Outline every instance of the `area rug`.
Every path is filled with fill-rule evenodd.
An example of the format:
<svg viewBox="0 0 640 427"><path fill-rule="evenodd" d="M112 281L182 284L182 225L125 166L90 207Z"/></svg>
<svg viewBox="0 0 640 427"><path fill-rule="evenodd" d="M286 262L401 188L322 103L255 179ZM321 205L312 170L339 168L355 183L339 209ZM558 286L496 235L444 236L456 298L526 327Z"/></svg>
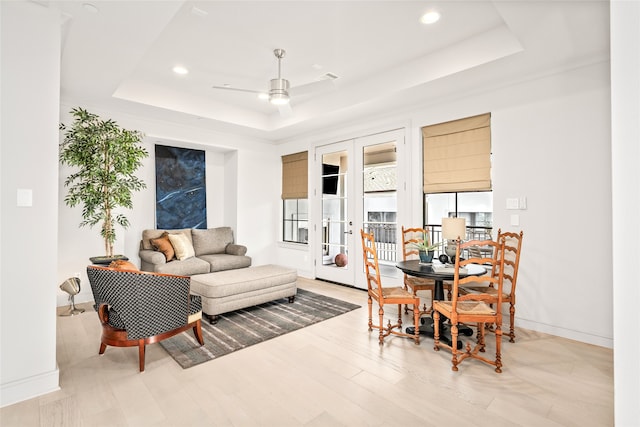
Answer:
<svg viewBox="0 0 640 427"><path fill-rule="evenodd" d="M200 347L190 330L175 336L160 343L181 367L186 369L250 346L285 334L348 312L361 307L357 305L302 289L298 289L295 301L290 304L286 298L221 315L217 323L212 325L205 319L201 322L205 345Z"/></svg>

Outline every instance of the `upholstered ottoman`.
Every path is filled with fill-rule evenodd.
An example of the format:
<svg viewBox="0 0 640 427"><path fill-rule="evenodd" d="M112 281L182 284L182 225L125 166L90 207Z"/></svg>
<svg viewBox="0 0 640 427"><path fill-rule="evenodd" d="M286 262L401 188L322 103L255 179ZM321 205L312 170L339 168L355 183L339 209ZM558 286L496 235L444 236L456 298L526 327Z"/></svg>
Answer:
<svg viewBox="0 0 640 427"><path fill-rule="evenodd" d="M217 315L224 313L286 297L293 303L297 290L297 270L277 265L263 265L252 267L201 274L191 276L191 293L202 296L203 313L212 324L217 320Z"/></svg>

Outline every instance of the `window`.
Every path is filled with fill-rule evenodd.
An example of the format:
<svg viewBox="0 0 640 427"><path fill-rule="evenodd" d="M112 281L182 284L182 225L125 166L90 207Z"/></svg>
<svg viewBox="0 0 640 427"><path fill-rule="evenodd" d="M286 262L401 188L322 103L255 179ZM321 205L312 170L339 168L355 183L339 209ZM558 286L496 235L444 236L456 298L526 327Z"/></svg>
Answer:
<svg viewBox="0 0 640 427"><path fill-rule="evenodd" d="M288 242L301 243L308 244L308 204L309 206L308 199L288 199L283 201L283 241Z"/></svg>
<svg viewBox="0 0 640 427"><path fill-rule="evenodd" d="M308 244L308 220L309 216L308 201L308 155L306 151L282 157L282 188L283 210L283 241L290 242Z"/></svg>
<svg viewBox="0 0 640 427"><path fill-rule="evenodd" d="M492 214L493 206L492 191L486 192L465 192L425 194L424 203L424 210L425 216L424 221L425 227L431 230L438 236L443 217L458 217L466 219L467 233L467 239L483 239L491 237L492 225Z"/></svg>
<svg viewBox="0 0 640 427"><path fill-rule="evenodd" d="M467 238L489 238L491 234L493 205L491 187L491 141L490 113L425 127L422 128L423 140L424 225L431 230L434 241L439 234L443 217L460 217L466 219L467 229Z"/></svg>

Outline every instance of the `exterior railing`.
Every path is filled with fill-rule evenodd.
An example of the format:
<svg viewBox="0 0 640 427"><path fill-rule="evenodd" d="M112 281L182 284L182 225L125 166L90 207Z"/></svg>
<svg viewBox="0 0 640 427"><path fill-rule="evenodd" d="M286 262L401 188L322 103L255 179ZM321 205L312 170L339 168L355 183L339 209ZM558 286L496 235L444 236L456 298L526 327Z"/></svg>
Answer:
<svg viewBox="0 0 640 427"><path fill-rule="evenodd" d="M366 222L363 225L364 232L373 233L379 261L397 262L397 227L396 223Z"/></svg>
<svg viewBox="0 0 640 427"><path fill-rule="evenodd" d="M379 261L383 262L392 263L397 262L398 253L397 232L398 228L396 223L368 222L364 222L363 227L364 231L368 233L373 232ZM467 226L465 240L483 240L492 239L492 227L484 226ZM429 231L432 242L442 242L442 228L440 224L434 224L423 227ZM436 251L436 256L444 252L441 245Z"/></svg>

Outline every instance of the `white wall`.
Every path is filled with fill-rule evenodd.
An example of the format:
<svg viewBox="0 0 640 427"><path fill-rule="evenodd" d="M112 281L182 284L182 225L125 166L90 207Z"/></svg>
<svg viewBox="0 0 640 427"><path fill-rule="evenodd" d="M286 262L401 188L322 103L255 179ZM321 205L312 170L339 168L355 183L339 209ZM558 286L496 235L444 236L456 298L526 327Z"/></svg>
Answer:
<svg viewBox="0 0 640 427"><path fill-rule="evenodd" d="M55 307L57 259L57 133L59 109L60 47L60 18L57 13L30 2L0 2L1 28L1 134L0 158L1 168L0 320L0 407L58 389L58 371L56 361L56 312ZM23 207L17 206L17 189L27 189L32 192L32 205Z"/></svg>
<svg viewBox="0 0 640 427"><path fill-rule="evenodd" d="M640 290L636 267L640 258L640 176L638 166L640 162L640 59L640 3L614 0L611 4L611 35L612 125L613 255L612 259L614 274L614 366L615 422L617 426L640 426L640 407L638 403L640 392L640 338L637 332L640 327Z"/></svg>
<svg viewBox="0 0 640 427"><path fill-rule="evenodd" d="M510 231L524 229L524 239L517 293L516 325L606 347L613 346L612 305L612 270L609 258L612 249L611 238L610 98L608 63L599 63L506 87L496 88L464 98L441 102L429 108L417 108L413 111L384 119L409 122L409 163L398 166L411 171L411 224L422 224L422 179L420 127L488 112L492 113L492 126L494 227ZM300 251L281 244L278 249L278 260L297 269L313 271L311 256L301 256ZM527 210L507 210L505 204L508 197L527 197ZM312 142L300 140L284 144L290 149L285 154L307 149L313 153ZM520 226L510 226L511 214L519 215ZM585 266L584 259L592 252L596 263ZM297 263L306 258L306 268ZM371 118L370 123L379 123L378 118ZM309 181L312 189L314 176ZM340 131L331 129L333 135Z"/></svg>

